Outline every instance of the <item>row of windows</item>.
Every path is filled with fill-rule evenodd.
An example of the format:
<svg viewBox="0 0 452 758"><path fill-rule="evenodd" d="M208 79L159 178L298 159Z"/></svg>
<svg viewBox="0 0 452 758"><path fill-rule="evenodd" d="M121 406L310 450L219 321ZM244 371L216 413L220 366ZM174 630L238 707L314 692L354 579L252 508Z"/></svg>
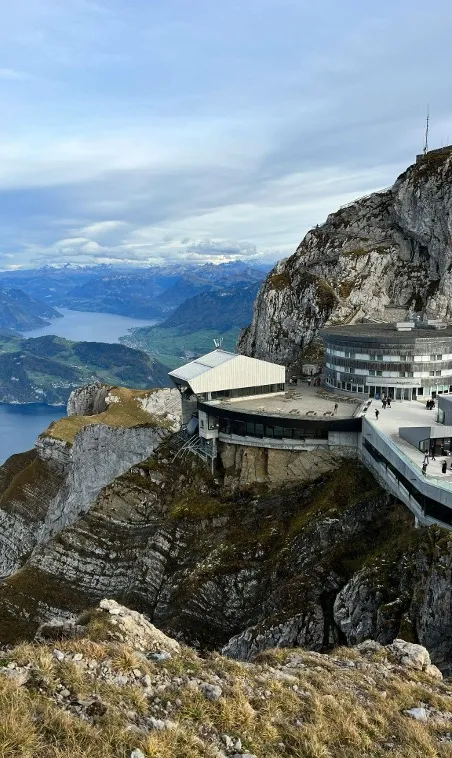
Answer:
<svg viewBox="0 0 452 758"><path fill-rule="evenodd" d="M247 422L236 420L220 419L220 432L227 434L232 434L240 436L248 436L260 438L289 439L303 440L315 438L328 439L328 431L321 429L293 429L289 427L275 426L266 425L259 423Z"/></svg>
<svg viewBox="0 0 452 758"><path fill-rule="evenodd" d="M233 398L243 397L255 395L267 394L284 391L285 387L286 386L282 383L268 385L233 389L228 389L211 392L209 398L206 393L200 393L197 398L201 401L205 401L210 399Z"/></svg>
<svg viewBox="0 0 452 758"><path fill-rule="evenodd" d="M420 491L413 482L406 477L381 453L366 439L363 440L363 446L376 462L385 466L387 475L398 481L405 489L416 501L423 511L424 516L428 516L432 518L447 524L452 524L452 510L440 502L429 497Z"/></svg>
<svg viewBox="0 0 452 758"><path fill-rule="evenodd" d="M452 374L452 370L439 370L419 371L415 372L411 371L390 371L371 369L366 370L346 365L342 366L336 364L326 363L326 368L344 373L361 375L365 376L395 378L400 377L415 377L419 378L431 376L440 376L444 375L448 376Z"/></svg>
<svg viewBox="0 0 452 758"><path fill-rule="evenodd" d="M413 355L409 352L398 354L364 353L355 351L345 350L335 350L326 346L326 353L334 356L360 360L399 362L410 362L414 360L416 362L426 362L446 360L450 360L450 354L433 354Z"/></svg>

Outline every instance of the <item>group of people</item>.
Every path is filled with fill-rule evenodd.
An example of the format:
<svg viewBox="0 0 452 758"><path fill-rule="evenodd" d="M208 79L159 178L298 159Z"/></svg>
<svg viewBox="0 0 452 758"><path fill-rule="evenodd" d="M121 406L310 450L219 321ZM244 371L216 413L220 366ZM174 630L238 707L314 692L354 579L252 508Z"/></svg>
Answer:
<svg viewBox="0 0 452 758"><path fill-rule="evenodd" d="M384 395L382 397L382 408L385 409L387 408L391 408L391 398ZM379 414L379 410L375 408L375 414L376 420L378 420Z"/></svg>
<svg viewBox="0 0 452 758"><path fill-rule="evenodd" d="M422 466L422 472L425 477L427 472L427 467L429 463L429 453L425 452L424 456L424 460ZM445 459L441 465L441 470L443 474L447 474L447 463ZM430 457L432 461L436 460L434 447L432 447L430 451ZM441 455L448 455L447 451L443 448L441 448ZM452 461L450 465L450 469L452 472Z"/></svg>
<svg viewBox="0 0 452 758"><path fill-rule="evenodd" d="M435 407L435 400L431 399L432 400L427 400L426 405L426 409L429 410L433 410Z"/></svg>

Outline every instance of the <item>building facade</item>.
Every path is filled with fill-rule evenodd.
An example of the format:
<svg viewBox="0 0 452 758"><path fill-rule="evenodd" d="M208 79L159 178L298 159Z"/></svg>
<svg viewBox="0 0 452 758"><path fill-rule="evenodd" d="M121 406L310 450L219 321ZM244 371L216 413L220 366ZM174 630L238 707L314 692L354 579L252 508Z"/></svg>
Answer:
<svg viewBox="0 0 452 758"><path fill-rule="evenodd" d="M411 400L419 398L435 398L440 395L452 393L452 327L434 321L424 322L406 322L398 324L380 323L367 323L326 328L321 333L325 348L324 363L324 384L328 389L362 397L379 398L384 395L397 400Z"/></svg>

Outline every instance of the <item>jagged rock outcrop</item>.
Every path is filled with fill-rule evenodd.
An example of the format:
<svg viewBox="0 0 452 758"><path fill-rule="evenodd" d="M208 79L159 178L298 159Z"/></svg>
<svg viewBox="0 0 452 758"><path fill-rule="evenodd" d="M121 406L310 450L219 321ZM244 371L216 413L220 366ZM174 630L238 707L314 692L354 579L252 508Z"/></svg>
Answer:
<svg viewBox="0 0 452 758"><path fill-rule="evenodd" d="M77 394L71 401L72 416L53 423L47 432L42 434L36 444L36 453L16 456L4 465L4 488L0 501L0 576L6 576L19 567L25 555L73 522L86 511L101 489L119 475L150 454L165 437L178 427L175 404L177 391L166 389L151 392L160 399L154 401L152 415L142 408L144 392L139 392L140 398L134 398L132 391L120 392L109 388L105 399L107 410L93 422L93 411L100 393L105 391L97 385ZM92 411L88 416L73 415L78 411ZM113 412L109 415L108 404L113 404Z"/></svg>
<svg viewBox="0 0 452 758"><path fill-rule="evenodd" d="M100 382L93 382L95 383L78 388L71 392L67 404L67 415L70 416L76 415L83 416L95 415L106 411L108 406L106 400L111 388L107 385Z"/></svg>
<svg viewBox="0 0 452 758"><path fill-rule="evenodd" d="M331 214L324 224L309 231L293 255L279 263L267 277L256 299L252 323L242 334L239 343L239 350L246 354L295 366L311 345L321 327L326 324L348 323L367 317L388 321L405 317L407 313L424 312L430 317L452 320L452 147L441 151L434 151L404 172L390 189L360 199Z"/></svg>

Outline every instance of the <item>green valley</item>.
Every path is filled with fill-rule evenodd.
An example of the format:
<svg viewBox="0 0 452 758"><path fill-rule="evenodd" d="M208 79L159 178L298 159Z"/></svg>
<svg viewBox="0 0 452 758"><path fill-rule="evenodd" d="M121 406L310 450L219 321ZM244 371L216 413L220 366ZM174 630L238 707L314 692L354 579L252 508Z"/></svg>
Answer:
<svg viewBox="0 0 452 758"><path fill-rule="evenodd" d="M215 329L202 329L188 333L183 333L179 327L150 326L133 329L124 337L120 338L120 342L133 348L145 351L169 368L173 369L185 362L207 352L214 349L214 340L221 336L222 340L222 345L225 350L234 351L240 329L236 327L220 332Z"/></svg>
<svg viewBox="0 0 452 758"><path fill-rule="evenodd" d="M97 380L113 385L129 386L139 389L164 386L168 383L166 367L145 353L120 344L113 344L97 342L75 342L54 336L45 336L34 338L23 338L0 333L0 403L27 403L42 402L50 404L65 404L69 394L76 387Z"/></svg>

